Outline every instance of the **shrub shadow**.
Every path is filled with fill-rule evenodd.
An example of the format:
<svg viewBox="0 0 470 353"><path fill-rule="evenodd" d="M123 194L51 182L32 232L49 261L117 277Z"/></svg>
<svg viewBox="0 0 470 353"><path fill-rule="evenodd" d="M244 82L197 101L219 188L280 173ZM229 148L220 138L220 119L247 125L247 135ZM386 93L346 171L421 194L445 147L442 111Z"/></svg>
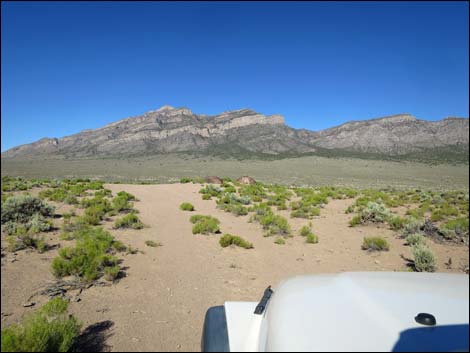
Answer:
<svg viewBox="0 0 470 353"><path fill-rule="evenodd" d="M114 322L109 320L98 322L87 327L80 335L76 340L72 348L72 352L107 352L111 350L111 346L106 343L107 339L114 334L109 330L114 326Z"/></svg>

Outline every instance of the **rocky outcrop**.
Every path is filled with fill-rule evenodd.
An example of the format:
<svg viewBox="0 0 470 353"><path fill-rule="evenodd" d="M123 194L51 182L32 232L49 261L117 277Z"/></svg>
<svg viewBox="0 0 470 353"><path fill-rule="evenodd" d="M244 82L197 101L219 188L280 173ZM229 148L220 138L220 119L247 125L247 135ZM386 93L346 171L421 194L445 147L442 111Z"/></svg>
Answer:
<svg viewBox="0 0 470 353"><path fill-rule="evenodd" d="M324 151L340 151L381 154L396 156L429 149L458 147L468 152L469 119L449 118L434 122L420 120L408 114L403 114L363 121L352 121L336 127L315 132L304 129L295 129L285 125L284 118L280 115L266 116L249 109L243 109L224 112L214 116L195 114L188 108L174 108L170 106L164 106L156 110L150 111L142 115L124 119L94 130L86 130L79 133L61 138L45 138L33 143L12 148L2 154L2 158L70 157L75 158L91 157L95 158L151 155L176 152L229 155L241 158L255 154L261 154L267 156L293 156Z"/></svg>
<svg viewBox="0 0 470 353"><path fill-rule="evenodd" d="M236 179L236 183L237 182L241 184L250 185L256 184L256 182L254 178L247 176L243 176L241 177Z"/></svg>

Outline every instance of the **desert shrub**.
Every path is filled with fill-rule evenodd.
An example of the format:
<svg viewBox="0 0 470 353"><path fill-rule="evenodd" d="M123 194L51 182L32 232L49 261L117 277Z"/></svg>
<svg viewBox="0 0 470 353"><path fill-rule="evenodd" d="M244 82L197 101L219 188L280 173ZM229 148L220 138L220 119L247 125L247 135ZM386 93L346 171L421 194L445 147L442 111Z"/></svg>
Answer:
<svg viewBox="0 0 470 353"><path fill-rule="evenodd" d="M108 212L109 211L113 208L109 200L104 197L100 196L95 196L91 198L85 198L81 200L80 205L80 206L84 208L93 207L98 207L104 210L104 212Z"/></svg>
<svg viewBox="0 0 470 353"><path fill-rule="evenodd" d="M291 232L291 230L287 220L283 217L279 215L274 214L270 207L266 204L260 204L253 206L250 210L256 213L251 217L251 221L255 221L259 222L266 231L265 236L276 235L289 235Z"/></svg>
<svg viewBox="0 0 470 353"><path fill-rule="evenodd" d="M463 217L461 218L457 218L449 221L442 225L441 230L443 230L449 232L449 231L454 233L457 235L468 235L469 231L469 218L467 217Z"/></svg>
<svg viewBox="0 0 470 353"><path fill-rule="evenodd" d="M102 190L97 190L94 194L95 197L103 198L105 197L112 196L112 191L109 189L100 189Z"/></svg>
<svg viewBox="0 0 470 353"><path fill-rule="evenodd" d="M233 244L234 245L247 249L249 249L253 248L253 245L242 238L241 237L229 234L224 234L219 240L220 245L225 248Z"/></svg>
<svg viewBox="0 0 470 353"><path fill-rule="evenodd" d="M138 253L140 251L136 248L134 248L130 245L128 245L127 248L126 253L129 254L133 254L133 255Z"/></svg>
<svg viewBox="0 0 470 353"><path fill-rule="evenodd" d="M84 212L84 214L81 218L84 222L90 225L98 225L104 218L106 214L105 210L102 206L98 205L94 205L94 206L87 207Z"/></svg>
<svg viewBox="0 0 470 353"><path fill-rule="evenodd" d="M306 236L311 233L311 228L308 226L306 225L302 227L299 233L302 236Z"/></svg>
<svg viewBox="0 0 470 353"><path fill-rule="evenodd" d="M412 247L412 251L414 259L414 267L416 271L421 272L434 272L436 269L436 259L433 253L428 247L423 244L418 244Z"/></svg>
<svg viewBox="0 0 470 353"><path fill-rule="evenodd" d="M318 236L311 232L310 233L306 235L306 242L309 243L315 244L318 243L319 239L318 241Z"/></svg>
<svg viewBox="0 0 470 353"><path fill-rule="evenodd" d="M241 185L239 189L239 194L242 196L248 196L252 201L253 202L261 202L265 197L266 199L267 195L263 185L260 183L255 183L257 184Z"/></svg>
<svg viewBox="0 0 470 353"><path fill-rule="evenodd" d="M54 259L52 263L52 272L57 277L62 277L70 275L74 275L81 279L88 281L94 280L102 276L106 267L112 267L117 265L117 258L111 255L113 248L114 239L110 233L98 227L90 228L82 231L81 237L77 239L76 247L66 247L59 250L59 256Z"/></svg>
<svg viewBox="0 0 470 353"><path fill-rule="evenodd" d="M192 178L184 177L180 179L180 183L188 183L192 181Z"/></svg>
<svg viewBox="0 0 470 353"><path fill-rule="evenodd" d="M26 228L18 228L15 235L11 235L6 237L7 243L8 244L7 249L12 252L19 251L28 248L36 249L40 253L46 251L48 247L43 237L38 235L27 233Z"/></svg>
<svg viewBox="0 0 470 353"><path fill-rule="evenodd" d="M138 201L138 200L135 196L131 194L126 192L127 191L121 191L117 193L117 196L120 197L124 198L128 201Z"/></svg>
<svg viewBox="0 0 470 353"><path fill-rule="evenodd" d="M210 216L200 215L195 215L190 218L190 222L194 224L192 231L193 234L203 234L216 233L220 232L219 225L220 221L214 217Z"/></svg>
<svg viewBox="0 0 470 353"><path fill-rule="evenodd" d="M236 193L236 188L232 185L227 183L223 183L222 186L224 188L224 192L227 193Z"/></svg>
<svg viewBox="0 0 470 353"><path fill-rule="evenodd" d="M376 251L388 251L389 249L389 245L387 241L384 238L380 237L364 237L362 247L363 250Z"/></svg>
<svg viewBox="0 0 470 353"><path fill-rule="evenodd" d="M287 235L291 233L290 227L286 219L282 216L271 213L261 217L259 221L263 228L263 229L267 230L266 236L275 235L275 234L282 235Z"/></svg>
<svg viewBox="0 0 470 353"><path fill-rule="evenodd" d="M104 272L104 276L107 281L114 281L119 275L120 271L120 267L118 265L114 265L116 266L105 267Z"/></svg>
<svg viewBox="0 0 470 353"><path fill-rule="evenodd" d="M119 212L132 210L133 206L133 204L129 202L128 196L124 195L119 196L118 194L117 196L112 199L112 206L115 211Z"/></svg>
<svg viewBox="0 0 470 353"><path fill-rule="evenodd" d="M89 190L98 190L103 189L104 182L102 181L89 181L89 179L85 186L86 189Z"/></svg>
<svg viewBox="0 0 470 353"><path fill-rule="evenodd" d="M388 224L389 224L391 229L395 230L399 230L403 228L404 227L406 223L406 219L399 216L390 216L388 219Z"/></svg>
<svg viewBox="0 0 470 353"><path fill-rule="evenodd" d="M8 235L12 235L16 234L20 230L24 230L30 234L34 234L52 229L52 222L46 219L41 214L37 213L32 216L28 222L24 223L18 223L11 221L4 224L4 230Z"/></svg>
<svg viewBox="0 0 470 353"><path fill-rule="evenodd" d="M155 242L151 240L147 240L146 242L145 240L145 245L149 246L150 247L155 247L162 246L162 244L158 242Z"/></svg>
<svg viewBox="0 0 470 353"><path fill-rule="evenodd" d="M12 222L25 223L29 222L35 214L39 214L45 217L51 217L54 213L54 207L49 205L39 198L29 195L16 195L9 198L2 204L1 211L1 223L3 224L12 221Z"/></svg>
<svg viewBox="0 0 470 353"><path fill-rule="evenodd" d="M21 324L8 327L1 331L1 352L65 352L69 351L80 332L81 323L72 315L67 315L68 302L60 298L54 298L34 313L27 316Z"/></svg>
<svg viewBox="0 0 470 353"><path fill-rule="evenodd" d="M118 252L123 252L127 251L127 247L122 241L116 240L111 244L111 245L114 250Z"/></svg>
<svg viewBox="0 0 470 353"><path fill-rule="evenodd" d="M243 205L235 203L218 203L217 207L227 212L230 212L238 216L243 215L247 215L248 213L248 208L243 206Z"/></svg>
<svg viewBox="0 0 470 353"><path fill-rule="evenodd" d="M191 203L187 202L185 202L180 205L180 209L184 211L194 211L194 207Z"/></svg>
<svg viewBox="0 0 470 353"><path fill-rule="evenodd" d="M120 228L124 228L141 229L145 226L144 225L135 213L129 213L123 217L115 220L114 227L115 229Z"/></svg>
<svg viewBox="0 0 470 353"><path fill-rule="evenodd" d="M273 242L278 245L283 245L285 244L285 240L281 237L277 237L275 241Z"/></svg>
<svg viewBox="0 0 470 353"><path fill-rule="evenodd" d="M385 206L385 205L374 202L368 202L365 208L362 209L359 214L354 217L350 222L350 226L354 226L358 224L364 224L369 222L378 223L382 223L390 219L391 214L389 210Z"/></svg>
<svg viewBox="0 0 470 353"><path fill-rule="evenodd" d="M410 234L405 238L407 245L408 245L412 246L420 244L425 244L426 240L424 236L422 234L418 233L413 233L415 234Z"/></svg>
<svg viewBox="0 0 470 353"><path fill-rule="evenodd" d="M299 235L306 237L306 241L307 243L311 243L313 244L318 243L318 236L317 236L312 232L311 227L311 223L310 225L306 225L302 227L299 233Z"/></svg>
<svg viewBox="0 0 470 353"><path fill-rule="evenodd" d="M210 184L200 189L199 192L200 193L204 195L208 195L212 197L219 197L222 193L222 188L219 188L221 187L214 185Z"/></svg>
<svg viewBox="0 0 470 353"><path fill-rule="evenodd" d="M60 238L64 240L70 240L80 238L82 234L86 233L90 228L90 224L82 217L78 217L74 220L68 219L64 219L61 229L62 231Z"/></svg>
<svg viewBox="0 0 470 353"><path fill-rule="evenodd" d="M211 195L209 194L203 194L202 197L203 200L210 200L211 199Z"/></svg>
<svg viewBox="0 0 470 353"><path fill-rule="evenodd" d="M362 223L362 219L360 215L356 215L349 221L349 225L352 227L353 227Z"/></svg>
<svg viewBox="0 0 470 353"><path fill-rule="evenodd" d="M295 209L292 211L290 216L293 218L301 218L310 219L316 216L320 216L320 209L316 207L308 206L301 206L298 208L296 208L297 206L294 202L293 208L294 207ZM292 204L291 202L291 206L292 208Z"/></svg>
<svg viewBox="0 0 470 353"><path fill-rule="evenodd" d="M403 228L402 232L404 236L409 235L407 234L419 233L422 228L423 228L424 224L424 222L413 217L410 217L406 222Z"/></svg>

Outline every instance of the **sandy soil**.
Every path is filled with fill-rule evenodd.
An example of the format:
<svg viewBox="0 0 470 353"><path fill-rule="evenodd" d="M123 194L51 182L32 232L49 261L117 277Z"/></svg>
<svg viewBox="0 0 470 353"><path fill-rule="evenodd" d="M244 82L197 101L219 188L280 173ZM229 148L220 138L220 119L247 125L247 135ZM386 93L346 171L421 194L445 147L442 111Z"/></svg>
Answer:
<svg viewBox="0 0 470 353"><path fill-rule="evenodd" d="M139 230L111 231L115 237L145 252L122 257L127 276L109 287L93 287L80 294L81 301L71 303L71 309L84 323L84 327L101 322L102 337L96 337L94 341L104 340L101 349L116 351L198 351L205 311L208 307L235 300L258 301L267 285L275 285L282 279L293 275L345 271L406 271L406 262L401 256L410 257L410 250L394 232L384 227L367 226L350 228L347 221L353 216L343 213L353 200L333 200L321 211L321 216L313 220L313 229L320 239L319 244L306 244L304 238L297 235L299 230L308 220L288 218L295 235L287 240L285 245L275 245L273 237L265 238L259 224L248 222L249 216L238 217L217 209L214 201L203 201L198 191L201 186L189 184L152 185L105 185L115 192L126 190L141 199L135 205L143 222L150 227ZM52 250L43 254L27 251L9 254L2 258L1 274L2 278L1 293L2 328L21 319L22 315L35 309L22 307L32 294L54 278L50 273L50 263L58 250ZM195 213L213 215L221 221L221 231L242 236L254 244L254 249L221 248L218 242L219 235L192 235L189 217ZM439 272L461 272L461 267L469 263L468 248L464 246L442 245L427 241L439 260ZM363 236L383 235L390 243L391 251L382 253L369 253L361 250ZM180 202L189 201L196 207L196 212L179 211ZM152 248L143 244L147 239L161 242L164 246ZM37 296L31 299L38 305L46 301L44 297ZM57 241L57 234L51 234L50 244L65 243ZM444 265L452 257L452 269ZM111 221L104 226L110 229ZM288 212L280 213L288 217Z"/></svg>

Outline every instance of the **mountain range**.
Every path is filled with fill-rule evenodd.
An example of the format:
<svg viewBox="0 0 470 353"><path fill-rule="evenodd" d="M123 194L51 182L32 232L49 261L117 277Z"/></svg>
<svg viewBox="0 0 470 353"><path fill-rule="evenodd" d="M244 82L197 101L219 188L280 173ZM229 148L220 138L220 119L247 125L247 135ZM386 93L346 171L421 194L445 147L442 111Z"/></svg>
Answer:
<svg viewBox="0 0 470 353"><path fill-rule="evenodd" d="M450 117L437 121L420 120L409 114L401 114L374 119L348 122L339 126L317 131L302 129L295 129L286 125L284 119L281 115L266 116L249 109L229 111L214 115L195 114L187 108L176 108L164 106L157 110L150 111L142 115L123 119L94 130L85 130L76 134L60 138L44 138L36 142L15 147L2 153L2 158L113 158L139 156L147 156L171 153L210 155L242 159L247 158L279 158L305 155L342 156L365 158L394 159L444 160L455 162L468 162L469 144L469 118Z"/></svg>

